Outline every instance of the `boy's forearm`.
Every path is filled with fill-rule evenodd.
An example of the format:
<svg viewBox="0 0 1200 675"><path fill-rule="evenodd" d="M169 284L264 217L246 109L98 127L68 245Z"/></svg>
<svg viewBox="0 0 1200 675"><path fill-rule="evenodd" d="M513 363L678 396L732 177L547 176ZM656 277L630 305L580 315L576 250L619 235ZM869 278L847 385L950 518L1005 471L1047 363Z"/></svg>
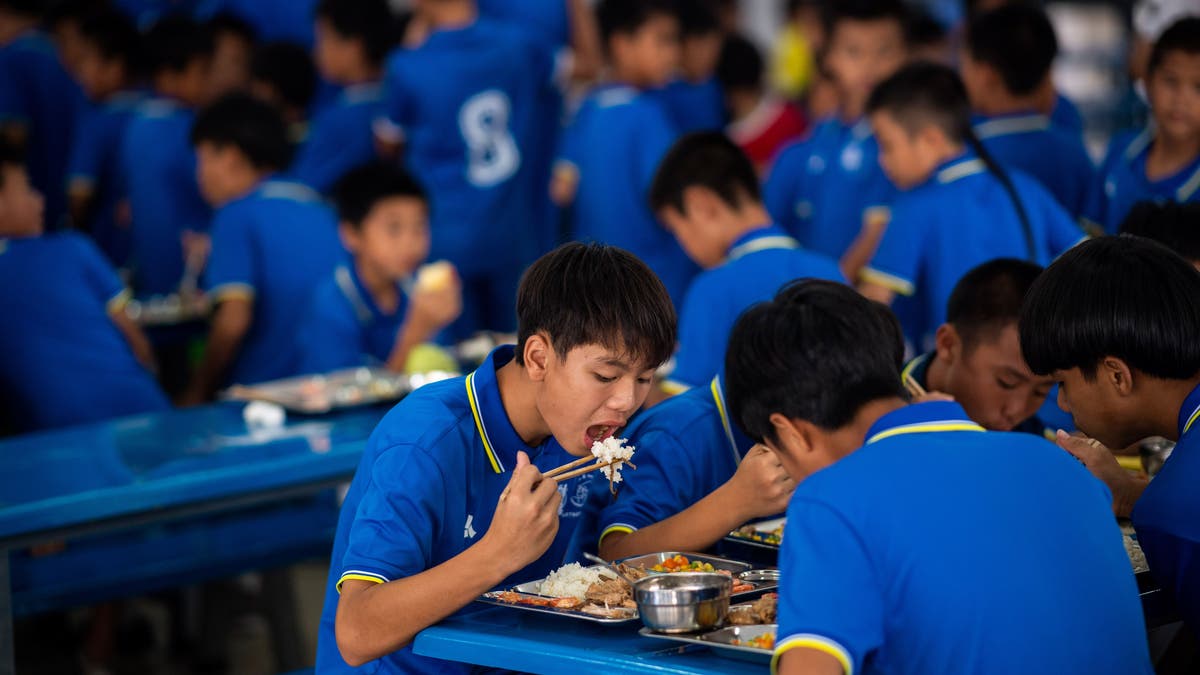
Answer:
<svg viewBox="0 0 1200 675"><path fill-rule="evenodd" d="M573 55L573 69L571 80L586 81L598 77L603 65L602 49L597 21L592 11L585 0L566 0L571 32L571 47Z"/></svg>
<svg viewBox="0 0 1200 675"><path fill-rule="evenodd" d="M245 300L231 300L220 303L213 318L208 340L201 363L196 373L191 387L192 395L207 399L215 393L228 369L233 362L249 329L252 304Z"/></svg>
<svg viewBox="0 0 1200 675"><path fill-rule="evenodd" d="M124 306L109 315L129 345L135 357L142 366L152 373L156 371L156 362L151 344L141 329L124 313Z"/></svg>
<svg viewBox="0 0 1200 675"><path fill-rule="evenodd" d="M667 519L630 533L615 532L604 537L600 544L600 556L609 560L662 551L679 550L705 550L754 516L745 513L742 504L726 486L722 486L687 509Z"/></svg>

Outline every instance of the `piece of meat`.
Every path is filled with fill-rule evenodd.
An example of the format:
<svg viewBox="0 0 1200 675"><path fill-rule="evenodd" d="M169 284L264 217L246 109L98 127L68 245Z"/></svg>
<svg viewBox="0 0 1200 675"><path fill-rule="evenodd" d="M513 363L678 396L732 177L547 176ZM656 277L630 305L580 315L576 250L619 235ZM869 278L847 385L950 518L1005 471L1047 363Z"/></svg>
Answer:
<svg viewBox="0 0 1200 675"><path fill-rule="evenodd" d="M777 618L777 613L778 595L774 593L766 594L756 601L753 606L755 614L760 618L761 622L766 624L775 623Z"/></svg>
<svg viewBox="0 0 1200 675"><path fill-rule="evenodd" d="M594 583L586 590L585 597L589 602L603 606L619 606L632 597L632 588L622 580L601 576L601 581Z"/></svg>
<svg viewBox="0 0 1200 675"><path fill-rule="evenodd" d="M755 613L752 608L739 608L728 615L728 623L735 625L752 625L760 623L758 617Z"/></svg>

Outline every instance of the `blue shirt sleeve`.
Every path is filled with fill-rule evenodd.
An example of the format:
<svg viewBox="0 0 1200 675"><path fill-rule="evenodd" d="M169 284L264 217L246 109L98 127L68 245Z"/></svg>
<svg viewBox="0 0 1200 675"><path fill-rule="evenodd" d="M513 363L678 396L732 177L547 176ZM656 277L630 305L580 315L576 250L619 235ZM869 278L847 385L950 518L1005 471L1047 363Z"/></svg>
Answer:
<svg viewBox="0 0 1200 675"><path fill-rule="evenodd" d="M689 387L702 386L721 370L730 327L722 319L727 317L728 311L723 302L718 302L710 273L704 273L694 279L687 291L679 317L679 348L676 355L676 366L669 379Z"/></svg>
<svg viewBox="0 0 1200 675"><path fill-rule="evenodd" d="M919 273L924 259L923 252L928 250L926 242L930 215L910 198L902 197L892 208L891 217L876 253L867 267L860 274L865 281L886 287L902 295L913 295L917 289Z"/></svg>
<svg viewBox="0 0 1200 675"><path fill-rule="evenodd" d="M204 288L217 302L233 297L252 299L259 285L258 274L260 263L256 258L255 247L252 240L250 223L240 215L241 209L228 206L217 212L213 222L211 251L204 277Z"/></svg>
<svg viewBox="0 0 1200 675"><path fill-rule="evenodd" d="M780 568L785 571L780 583L778 629L775 653L776 661L789 650L802 647L816 649L836 657L847 672L861 672L867 656L883 643L885 614L881 580L877 576L869 554L855 529L841 515L822 503L799 498L790 504L780 556Z"/></svg>
<svg viewBox="0 0 1200 675"><path fill-rule="evenodd" d="M796 203L801 190L801 184L804 178L803 160L806 155L807 142L798 142L784 149L779 155L763 185L763 197L764 203L774 222L794 236L798 236L800 229L799 217L796 212Z"/></svg>
<svg viewBox="0 0 1200 675"><path fill-rule="evenodd" d="M640 450L637 471L625 471L619 497L602 511L598 520L600 539L610 532L630 532L662 521L684 510L709 493L712 488L700 484L693 462L699 455L699 461L706 461L689 442L687 448L675 434L655 429L631 439Z"/></svg>
<svg viewBox="0 0 1200 675"><path fill-rule="evenodd" d="M327 192L344 173L374 158L373 141L370 128L362 128L354 123L362 120L354 117L353 112L335 104L324 111L312 122L310 134L294 163L291 172L295 179L308 185L319 192ZM364 116L369 125L371 116ZM363 137L355 136L362 133Z"/></svg>
<svg viewBox="0 0 1200 675"><path fill-rule="evenodd" d="M300 364L298 373L319 373L362 365L364 360L360 325L351 312L344 311L333 302L334 298L318 289L309 314L297 330L297 342Z"/></svg>
<svg viewBox="0 0 1200 675"><path fill-rule="evenodd" d="M412 112L410 98L412 94L408 89L402 75L403 65L402 60L394 58L386 72L383 88L383 102L381 114L375 123L376 135L388 141L402 141L404 133L411 123Z"/></svg>
<svg viewBox="0 0 1200 675"><path fill-rule="evenodd" d="M102 172L102 161L100 144L103 139L101 120L102 111L94 106L81 106L77 119L67 169L68 187L77 186L94 187Z"/></svg>
<svg viewBox="0 0 1200 675"><path fill-rule="evenodd" d="M127 292L123 284L113 269L93 242L84 236L71 234L70 237L87 285L86 291L90 294L110 312L117 308L113 305L126 297Z"/></svg>

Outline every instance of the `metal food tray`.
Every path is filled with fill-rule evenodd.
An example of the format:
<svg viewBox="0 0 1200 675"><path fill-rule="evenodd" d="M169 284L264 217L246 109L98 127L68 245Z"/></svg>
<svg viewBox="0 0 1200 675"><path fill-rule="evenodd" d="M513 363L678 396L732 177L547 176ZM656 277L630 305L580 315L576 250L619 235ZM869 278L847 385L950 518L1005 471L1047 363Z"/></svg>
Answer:
<svg viewBox="0 0 1200 675"><path fill-rule="evenodd" d="M143 327L172 326L203 319L208 315L210 304L205 296L197 294L188 295L176 293L163 296L131 299L125 306L125 313L133 322Z"/></svg>
<svg viewBox="0 0 1200 675"><path fill-rule="evenodd" d="M739 544L768 550L778 552L781 544L773 544L758 540L750 536L739 534L736 530L725 537L724 540L735 542ZM769 534L786 523L786 518L776 518L748 524L746 527L751 527L758 533Z"/></svg>
<svg viewBox="0 0 1200 675"><path fill-rule="evenodd" d="M728 571L737 579L741 579L755 586L752 590L735 593L730 597L735 598L748 597L755 594L776 589L778 585L778 580L742 579L742 574L755 570L756 566L750 563L733 559L697 553L671 551L630 557L615 560L614 564L624 564L634 567L643 567L651 574L659 574L649 571L651 567L677 555L685 556L691 561L697 561L711 564L715 570L723 570Z"/></svg>
<svg viewBox="0 0 1200 675"><path fill-rule="evenodd" d="M746 641L768 633L777 633L777 624L764 624L760 625L749 625L731 626L703 633L683 634L670 634L658 633L646 628L640 629L639 634L648 637L710 647L719 654L753 662L769 663L772 657L773 650L743 645L733 644L735 640Z"/></svg>
<svg viewBox="0 0 1200 675"><path fill-rule="evenodd" d="M320 414L339 409L397 400L423 384L455 376L451 373L431 373L423 375L404 375L377 368L360 367L320 374L288 378L250 386L236 385L227 390L222 397L233 400L265 401L277 404L292 412L307 414Z"/></svg>
<svg viewBox="0 0 1200 675"><path fill-rule="evenodd" d="M601 617L574 609L569 609L537 606L502 601L499 596L505 591L492 591L475 598L477 602L553 615L561 616L604 624L622 624L638 621L640 617L637 609L631 608L627 617L617 618ZM510 591L539 598L551 598L555 596L540 595L540 588L545 578L522 583L511 587ZM611 571L599 564L583 568L591 570L598 570L610 576L614 576Z"/></svg>

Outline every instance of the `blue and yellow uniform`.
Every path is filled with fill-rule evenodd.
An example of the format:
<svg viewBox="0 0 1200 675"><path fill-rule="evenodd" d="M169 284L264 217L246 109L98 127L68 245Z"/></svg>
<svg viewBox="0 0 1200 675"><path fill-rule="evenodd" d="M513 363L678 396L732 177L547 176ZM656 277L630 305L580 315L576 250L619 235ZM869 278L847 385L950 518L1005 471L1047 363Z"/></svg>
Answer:
<svg viewBox="0 0 1200 675"><path fill-rule="evenodd" d="M1028 435L983 431L953 402L910 405L882 416L868 431L865 446L800 482L791 501L780 556L781 580L775 661L793 647L817 648L838 660L847 674L1054 673L1072 672L1119 675L1152 674L1136 584L1111 508L1111 493L1069 454ZM1028 495L1053 495L1053 499L1030 499Z"/></svg>
<svg viewBox="0 0 1200 675"><path fill-rule="evenodd" d="M1072 217L1078 219L1083 214L1091 187L1095 179L1095 168L1078 134L1062 130L1052 125L1050 118L1039 114L1017 114L978 119L974 124L976 133L990 154L1002 165L1017 169L1038 180L1059 202Z"/></svg>
<svg viewBox="0 0 1200 675"><path fill-rule="evenodd" d="M67 165L77 118L86 103L83 93L61 65L53 44L47 36L36 30L21 35L0 49L0 124L20 124L24 129L27 167L31 183L45 197L44 219L49 229L63 226L67 207L65 190Z"/></svg>
<svg viewBox="0 0 1200 675"><path fill-rule="evenodd" d="M377 83L350 86L343 89L332 103L322 108L309 124L307 137L289 171L289 176L325 194L347 171L376 159L375 141L371 126L382 110L382 85Z"/></svg>
<svg viewBox="0 0 1200 675"><path fill-rule="evenodd" d="M1150 148L1155 140L1154 130L1148 128L1140 132L1131 132L1115 137L1099 170L1098 180L1094 182L1085 214L1086 219L1098 228L1109 234L1117 233L1121 223L1135 204L1140 201L1191 203L1200 202L1200 156L1172 175L1153 180L1147 178L1146 163Z"/></svg>
<svg viewBox="0 0 1200 675"><path fill-rule="evenodd" d="M453 261L463 281L463 315L450 327L456 339L480 329L509 330L515 328L515 292L521 268L535 258L540 220L546 213L536 206L538 197L545 198L546 184L538 184L527 155L541 133L539 107L544 89L551 87L556 64L552 54L514 26L481 18L464 27L434 31L419 48L397 52L388 62L384 87L384 117L377 121L376 133L386 140L403 141L406 164L430 194L432 243L431 258Z"/></svg>
<svg viewBox="0 0 1200 675"><path fill-rule="evenodd" d="M115 266L122 267L128 262L131 244L129 223L119 223L117 212L119 205L126 196L125 180L122 173L120 153L125 131L145 97L139 91L121 92L99 105L90 106L81 114L77 124L68 169L68 193L85 190L92 194L88 221L81 224Z"/></svg>
<svg viewBox="0 0 1200 675"><path fill-rule="evenodd" d="M120 164L127 188L132 221L130 262L133 272L133 291L140 296L172 293L177 289L184 274L184 255L181 241L185 231L207 232L212 213L200 193L196 178L196 158L189 137L194 118L192 111L169 99L157 98L144 102L127 126L120 150Z"/></svg>
<svg viewBox="0 0 1200 675"><path fill-rule="evenodd" d="M205 276L205 287L214 303L235 298L250 299L254 302L253 320L228 377L229 383L250 384L298 374L299 360L296 332L307 309L306 301L346 256L338 238L336 216L311 188L295 182L268 180L260 184L251 194L225 205L215 214L212 231L212 249Z"/></svg>
<svg viewBox="0 0 1200 675"><path fill-rule="evenodd" d="M660 103L653 95L625 85L604 85L589 94L565 132L559 154L558 171L574 171L579 181L572 214L574 238L581 241L598 241L628 250L648 265L661 279L676 306L680 306L688 285L700 270L687 256L672 235L660 224L647 203L647 195L660 162L678 136Z"/></svg>
<svg viewBox="0 0 1200 675"><path fill-rule="evenodd" d="M861 272L862 280L889 288L902 296L915 296L918 307L904 329L919 349L931 333L944 322L946 303L955 285L964 274L985 261L1003 257L1025 259L1046 265L1085 236L1058 203L1038 182L1016 170L1008 172L1029 219L1033 249L1029 250L1022 222L1012 198L998 178L989 172L981 159L968 152L943 164L926 183L902 194L892 207L892 219L869 266Z"/></svg>
<svg viewBox="0 0 1200 675"><path fill-rule="evenodd" d="M682 79L674 80L663 88L652 92L661 102L676 130L680 133L688 133L700 131L722 131L726 123L725 104L721 86L715 76L699 83L695 83Z"/></svg>
<svg viewBox="0 0 1200 675"><path fill-rule="evenodd" d="M1200 493L1195 490L1200 472L1200 387L1196 387L1186 399L1178 417L1179 439L1171 455L1135 504L1131 517L1137 537L1155 579L1174 598L1175 604L1192 634L1200 637Z"/></svg>
<svg viewBox="0 0 1200 675"><path fill-rule="evenodd" d="M863 224L871 220L888 221L888 209L897 196L897 191L878 164L878 144L866 119L850 125L832 117L817 125L810 137L785 148L776 159L763 187L764 202L773 219L809 249L839 260L861 231Z"/></svg>
<svg viewBox="0 0 1200 675"><path fill-rule="evenodd" d="M726 261L717 267L703 272L694 279L685 297L679 319L679 348L676 355L676 365L668 384L679 390L705 383L722 370L729 333L740 314L754 303L771 299L783 284L799 278L815 278L844 282L845 278L835 261L825 256L802 249L797 241L776 225L754 229L738 238L728 251Z"/></svg>
<svg viewBox="0 0 1200 675"><path fill-rule="evenodd" d="M399 303L393 312L386 312L379 308L362 282L353 264L348 263L338 266L332 275L321 282L314 293L312 303L296 334L299 356L298 373L313 373L365 365L380 365L386 362L394 346L408 309L408 295L403 284L398 285Z"/></svg>
<svg viewBox="0 0 1200 675"><path fill-rule="evenodd" d="M501 493L509 482L518 451L524 451L542 472L574 460L551 436L537 447L529 447L512 427L500 395L496 371L514 358L513 346L499 347L469 376L432 384L415 391L388 413L371 436L344 503L336 535L318 641L317 670L323 673L468 673L471 667L414 655L411 645L355 670L345 664L337 648L334 629L340 583L349 578L382 583L415 575L445 562L477 543L488 529ZM507 579L502 586L541 578L560 565L590 489L608 491L608 484L593 473L561 483L560 525L554 542L540 559Z"/></svg>
<svg viewBox="0 0 1200 675"><path fill-rule="evenodd" d="M129 414L165 410L170 405L151 374L138 362L126 340L109 315L122 310L130 295L93 243L82 235L66 232L29 238L0 239L0 314L5 318L0 327L0 409L14 429L24 431L91 422Z"/></svg>

